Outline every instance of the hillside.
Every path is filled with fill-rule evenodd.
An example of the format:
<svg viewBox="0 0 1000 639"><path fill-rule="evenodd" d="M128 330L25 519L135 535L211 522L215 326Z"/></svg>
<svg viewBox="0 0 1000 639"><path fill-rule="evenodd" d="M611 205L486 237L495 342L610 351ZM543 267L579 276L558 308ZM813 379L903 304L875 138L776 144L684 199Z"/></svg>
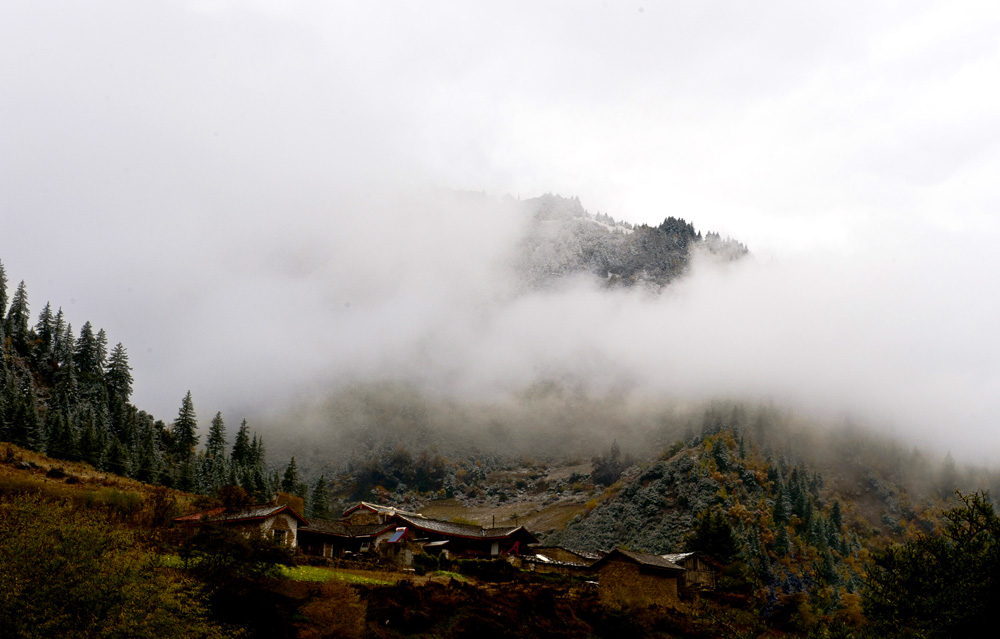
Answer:
<svg viewBox="0 0 1000 639"><path fill-rule="evenodd" d="M639 284L661 288L685 272L694 251L703 251L721 260L740 259L748 254L747 248L737 241L710 232L704 235L683 219L668 216L659 226L633 225L617 221L606 214L591 214L583 208L578 198L566 198L548 194L522 202L524 209L531 215L532 223L519 249L517 268L527 282L535 286L544 286L559 278L574 274L587 273L602 279L610 285L630 286Z"/></svg>

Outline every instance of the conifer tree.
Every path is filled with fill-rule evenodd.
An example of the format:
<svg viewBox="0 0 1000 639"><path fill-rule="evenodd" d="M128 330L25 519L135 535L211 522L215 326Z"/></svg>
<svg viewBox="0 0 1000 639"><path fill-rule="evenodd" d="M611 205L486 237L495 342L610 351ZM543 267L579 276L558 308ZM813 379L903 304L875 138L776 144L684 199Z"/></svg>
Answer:
<svg viewBox="0 0 1000 639"><path fill-rule="evenodd" d="M309 516L321 519L327 519L330 517L329 496L327 484L323 475L321 475L314 485L309 504Z"/></svg>
<svg viewBox="0 0 1000 639"><path fill-rule="evenodd" d="M43 354L47 355L51 353L54 342L55 332L55 319L52 313L50 303L47 302L39 316L38 322L35 327L35 332L39 341L39 345ZM45 358L39 357L40 361L44 361Z"/></svg>
<svg viewBox="0 0 1000 639"><path fill-rule="evenodd" d="M103 445L100 439L99 434L95 426L95 421L92 411L87 410L84 416L79 439L79 453L82 460L90 464L96 468L100 467L103 450Z"/></svg>
<svg viewBox="0 0 1000 639"><path fill-rule="evenodd" d="M124 446L117 437L112 437L105 461L104 467L107 471L120 476L128 476L130 470L128 465L127 452Z"/></svg>
<svg viewBox="0 0 1000 639"><path fill-rule="evenodd" d="M838 534L842 531L843 519L841 506L839 500L834 500L834 501L831 507L830 522Z"/></svg>
<svg viewBox="0 0 1000 639"><path fill-rule="evenodd" d="M48 456L69 461L76 461L79 457L75 435L66 417L60 410L49 410L46 420L46 452Z"/></svg>
<svg viewBox="0 0 1000 639"><path fill-rule="evenodd" d="M6 307L8 298L7 295L7 283L8 281L2 261L0 261L0 319L5 318ZM2 336L2 326L3 322L0 320L0 336Z"/></svg>
<svg viewBox="0 0 1000 639"><path fill-rule="evenodd" d="M93 327L88 320L81 329L80 334L76 341L73 358L78 370L82 373L88 375L95 375L99 373L98 358L98 350L97 339L93 332Z"/></svg>
<svg viewBox="0 0 1000 639"><path fill-rule="evenodd" d="M291 494L295 492L299 482L299 475L294 456L293 455L284 473L281 483L281 487L282 491Z"/></svg>
<svg viewBox="0 0 1000 639"><path fill-rule="evenodd" d="M137 441L134 465L136 478L142 481L150 483L158 483L160 479L160 468L161 464L159 432L154 423L153 418L144 411L140 411L137 420Z"/></svg>
<svg viewBox="0 0 1000 639"><path fill-rule="evenodd" d="M70 410L77 405L79 398L76 367L73 358L73 350L66 344L72 344L72 326L67 326L61 345L57 346L55 355L58 368L54 375L53 401L57 408L69 414Z"/></svg>
<svg viewBox="0 0 1000 639"><path fill-rule="evenodd" d="M103 374L104 372L107 360L107 344L108 342L105 330L102 327L95 336L95 342L96 350L95 354L96 358L96 374Z"/></svg>
<svg viewBox="0 0 1000 639"><path fill-rule="evenodd" d="M29 308L25 284L23 279L18 286L10 303L5 322L5 333L10 340L16 352L22 355L27 354L30 336L29 331Z"/></svg>
<svg viewBox="0 0 1000 639"><path fill-rule="evenodd" d="M210 458L225 459L226 435L225 427L221 412L217 412L211 423L206 442L206 456Z"/></svg>
<svg viewBox="0 0 1000 639"><path fill-rule="evenodd" d="M196 433L197 423L191 394L189 390L182 401L178 415L173 424L172 428L174 449L175 454L181 459L190 458L193 454L199 438Z"/></svg>
<svg viewBox="0 0 1000 639"><path fill-rule="evenodd" d="M221 412L217 412L211 423L206 442L206 446L203 463L203 481L208 492L213 493L225 484L228 474L226 454L226 436L225 427Z"/></svg>
<svg viewBox="0 0 1000 639"><path fill-rule="evenodd" d="M60 306L55 315L53 321L52 334L53 332L51 351L56 358L58 358L59 350L65 329L65 320L63 312Z"/></svg>
<svg viewBox="0 0 1000 639"><path fill-rule="evenodd" d="M131 374L132 369L129 365L127 353L120 341L114 347L109 358L105 378L109 393L111 399L119 399L128 402L132 392L133 378Z"/></svg>
<svg viewBox="0 0 1000 639"><path fill-rule="evenodd" d="M245 466L250 460L251 451L250 444L249 430L245 418L241 424L235 440L231 455L231 463L235 466Z"/></svg>
<svg viewBox="0 0 1000 639"><path fill-rule="evenodd" d="M23 447L33 450L42 450L42 430L33 390L25 391L19 392L13 397L11 417L7 430L7 438L14 443Z"/></svg>

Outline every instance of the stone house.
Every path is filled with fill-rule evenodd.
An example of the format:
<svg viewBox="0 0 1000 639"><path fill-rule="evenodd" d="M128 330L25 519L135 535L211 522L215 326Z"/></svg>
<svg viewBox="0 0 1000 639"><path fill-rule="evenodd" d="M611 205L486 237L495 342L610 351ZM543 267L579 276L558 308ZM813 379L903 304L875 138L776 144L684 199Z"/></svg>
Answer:
<svg viewBox="0 0 1000 639"><path fill-rule="evenodd" d="M624 550L619 548L612 551L593 564L592 569L598 574L598 591L601 602L605 604L620 605L631 604L679 607L679 582L685 570L661 556Z"/></svg>
<svg viewBox="0 0 1000 639"><path fill-rule="evenodd" d="M298 546L298 532L300 527L307 525L307 521L286 504L271 504L227 511L225 506L173 519L174 524L179 526L194 527L206 524L215 524L234 528L248 535L259 534L292 548Z"/></svg>
<svg viewBox="0 0 1000 639"><path fill-rule="evenodd" d="M531 554L522 557L518 567L524 570L541 573L580 574L592 572L592 565L601 558L601 554L575 550L557 546L541 546L533 545L530 549Z"/></svg>

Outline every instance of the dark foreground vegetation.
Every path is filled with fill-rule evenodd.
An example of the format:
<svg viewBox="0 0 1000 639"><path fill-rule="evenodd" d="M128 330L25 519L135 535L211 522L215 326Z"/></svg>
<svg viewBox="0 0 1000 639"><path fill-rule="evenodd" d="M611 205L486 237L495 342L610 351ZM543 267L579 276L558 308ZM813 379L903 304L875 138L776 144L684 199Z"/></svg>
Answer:
<svg viewBox="0 0 1000 639"><path fill-rule="evenodd" d="M680 608L603 606L587 577L525 574L499 562L453 562L446 566L451 572L348 583L340 580L302 581L283 576L280 568L294 559L284 548L221 528L203 527L182 545L165 523L203 498L103 474L84 464L66 464L5 444L0 467L0 566L0 637L620 637L624 633L636 637L969 637L990 620L1000 572L1000 521L987 494L963 495L957 505L939 514L943 527L858 555L861 578L854 593L841 593L841 601L851 602L824 616L809 591L779 595L775 606L759 596L758 583L732 546L718 591L685 595ZM719 521L697 526L693 534L724 549L731 542Z"/></svg>

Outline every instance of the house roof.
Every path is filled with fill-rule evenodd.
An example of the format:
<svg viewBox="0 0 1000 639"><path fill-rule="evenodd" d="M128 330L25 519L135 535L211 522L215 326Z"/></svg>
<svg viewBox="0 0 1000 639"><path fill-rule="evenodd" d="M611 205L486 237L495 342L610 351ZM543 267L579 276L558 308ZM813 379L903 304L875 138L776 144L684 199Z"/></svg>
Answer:
<svg viewBox="0 0 1000 639"><path fill-rule="evenodd" d="M363 509L370 510L381 515L392 516L398 514L410 517L424 517L419 513L407 511L391 506L376 504L369 502L362 501L345 511L342 516L347 517L356 510Z"/></svg>
<svg viewBox="0 0 1000 639"><path fill-rule="evenodd" d="M390 523L358 525L352 525L346 522L323 520L311 520L307 526L300 528L300 532L311 533L354 538L375 536L387 530L394 528L396 524L389 522Z"/></svg>
<svg viewBox="0 0 1000 639"><path fill-rule="evenodd" d="M598 568L608 562L612 561L617 558L626 560L642 566L665 571L683 571L684 569L661 556L627 550L619 548L615 549L593 564L593 568Z"/></svg>
<svg viewBox="0 0 1000 639"><path fill-rule="evenodd" d="M224 506L181 517L175 518L174 523L185 523L191 525L201 523L232 523L264 520L276 515L286 512L294 517L303 525L308 525L307 521L286 504L270 504L229 511Z"/></svg>
<svg viewBox="0 0 1000 639"><path fill-rule="evenodd" d="M445 535L465 538L490 540L495 539L506 539L521 531L522 531L537 543L537 538L522 526L495 528L484 528L479 525L449 522L422 517L409 517L397 514L396 519L404 521L419 530Z"/></svg>
<svg viewBox="0 0 1000 639"><path fill-rule="evenodd" d="M677 553L671 554L661 555L661 557L675 564L679 565L687 559L695 554L694 552L688 552L684 553Z"/></svg>
<svg viewBox="0 0 1000 639"><path fill-rule="evenodd" d="M335 522L318 520L304 528L304 532L313 532L330 535L356 537L377 535L397 525L404 524L417 531L470 539L493 540L507 539L515 535L523 535L528 537L525 543L537 543L537 539L532 533L522 526L487 528L474 524L457 523L428 518L420 514L368 502L360 502L343 513L345 519L358 509L365 509L387 516L386 523L365 525L353 525L348 522Z"/></svg>
<svg viewBox="0 0 1000 639"><path fill-rule="evenodd" d="M536 554L524 556L522 559L526 562L531 563L543 564L555 566L563 566L573 568L589 568L592 564L588 562L580 562L562 561L551 558L543 554Z"/></svg>
<svg viewBox="0 0 1000 639"><path fill-rule="evenodd" d="M594 561L602 557L601 553L590 552L569 548L562 546L549 546L533 545L531 550L537 554L543 554L547 551L552 550L559 550L573 554L585 560Z"/></svg>

